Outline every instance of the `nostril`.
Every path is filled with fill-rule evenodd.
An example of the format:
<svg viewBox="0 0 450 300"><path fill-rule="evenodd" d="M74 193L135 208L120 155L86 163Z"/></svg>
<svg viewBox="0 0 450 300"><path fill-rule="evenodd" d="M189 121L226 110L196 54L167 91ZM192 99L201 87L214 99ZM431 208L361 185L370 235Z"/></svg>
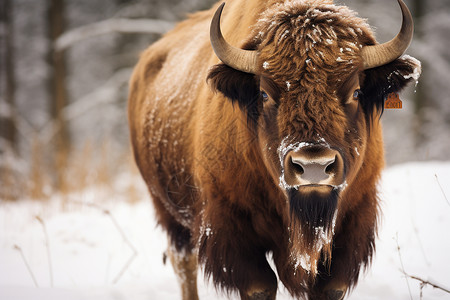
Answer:
<svg viewBox="0 0 450 300"><path fill-rule="evenodd" d="M338 160L336 155L334 159L335 160L330 161L330 163L326 166L325 171L325 173L331 175L336 173L338 165L337 160Z"/></svg>
<svg viewBox="0 0 450 300"><path fill-rule="evenodd" d="M304 174L304 169L301 164L297 163L299 162L294 161L292 157L291 158L291 164L293 168L294 172L301 175Z"/></svg>

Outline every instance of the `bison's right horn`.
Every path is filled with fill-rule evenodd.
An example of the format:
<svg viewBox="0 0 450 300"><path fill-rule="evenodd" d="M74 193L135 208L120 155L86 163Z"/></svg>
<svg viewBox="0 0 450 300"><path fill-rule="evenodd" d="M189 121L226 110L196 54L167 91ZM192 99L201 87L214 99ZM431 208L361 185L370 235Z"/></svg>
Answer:
<svg viewBox="0 0 450 300"><path fill-rule="evenodd" d="M395 38L390 41L383 44L362 47L362 55L364 63L364 69L369 69L384 65L391 62L399 57L404 53L411 43L414 29L413 19L408 8L402 0L398 0L402 13L402 26L400 31Z"/></svg>
<svg viewBox="0 0 450 300"><path fill-rule="evenodd" d="M221 31L220 26L220 20L221 16L225 3L222 3L216 11L211 23L210 32L210 39L213 49L220 60L225 64L235 69L248 73L257 74L257 55L256 51L245 50L234 47L227 43L224 38Z"/></svg>

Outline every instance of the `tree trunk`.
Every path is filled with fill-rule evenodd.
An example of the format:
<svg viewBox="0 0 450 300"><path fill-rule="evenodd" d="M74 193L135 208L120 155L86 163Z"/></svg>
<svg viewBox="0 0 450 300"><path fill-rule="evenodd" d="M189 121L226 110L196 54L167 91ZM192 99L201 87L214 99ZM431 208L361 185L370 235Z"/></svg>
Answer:
<svg viewBox="0 0 450 300"><path fill-rule="evenodd" d="M15 121L15 85L14 62L13 40L12 21L12 4L10 0L2 0L0 3L0 155L4 154L8 150L16 154L18 150L17 141L17 131Z"/></svg>
<svg viewBox="0 0 450 300"><path fill-rule="evenodd" d="M17 200L23 191L22 178L15 163L18 156L18 142L15 112L15 85L13 40L12 19L12 2L9 0L1 0L0 3L0 199Z"/></svg>
<svg viewBox="0 0 450 300"><path fill-rule="evenodd" d="M425 135L423 131L424 123L423 109L425 105L427 96L426 89L427 89L425 80L422 80L416 87L415 93L413 98L414 104L415 121L414 125L415 137L415 145L422 145L425 139ZM423 37L423 30L422 21L425 14L426 4L426 0L414 0L413 3L412 10L414 19L415 31L414 38L420 41ZM422 74L426 72L427 65L422 62Z"/></svg>
<svg viewBox="0 0 450 300"><path fill-rule="evenodd" d="M67 167L67 162L70 149L70 140L69 129L63 111L68 102L67 98L66 81L66 67L64 51L54 51L54 43L59 36L64 32L65 27L64 0L47 0L48 6L48 10L49 50L49 59L51 68L50 81L50 111L51 117L55 122L58 129L54 138L53 161L53 169L55 172L55 180L56 188L63 191L65 187L65 171Z"/></svg>

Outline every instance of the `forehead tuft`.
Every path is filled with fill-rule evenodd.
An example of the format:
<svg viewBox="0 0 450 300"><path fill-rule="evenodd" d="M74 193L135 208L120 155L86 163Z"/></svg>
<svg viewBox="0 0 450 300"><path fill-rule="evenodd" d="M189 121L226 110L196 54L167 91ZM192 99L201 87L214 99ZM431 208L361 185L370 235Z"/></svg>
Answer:
<svg viewBox="0 0 450 300"><path fill-rule="evenodd" d="M287 70L290 76L299 78L300 74L311 73L317 73L316 82L326 80L328 84L338 81L342 74L354 73L361 66L360 50L364 45L376 43L371 30L364 19L358 18L355 12L344 6L338 6L331 4L318 4L311 1L288 1L284 3L275 5L263 13L255 27L256 41L259 46L261 64L265 72L280 76L279 81L294 83L293 78L287 78Z"/></svg>

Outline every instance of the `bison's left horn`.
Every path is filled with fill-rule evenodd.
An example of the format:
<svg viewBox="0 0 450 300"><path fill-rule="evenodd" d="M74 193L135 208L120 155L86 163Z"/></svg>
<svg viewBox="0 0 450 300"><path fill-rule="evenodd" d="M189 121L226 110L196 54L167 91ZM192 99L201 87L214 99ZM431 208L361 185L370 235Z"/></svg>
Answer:
<svg viewBox="0 0 450 300"><path fill-rule="evenodd" d="M216 54L221 61L227 65L235 69L245 72L255 74L257 73L257 55L256 51L252 51L240 49L232 46L226 42L222 34L220 27L220 20L221 16L225 3L222 3L216 11L211 23L210 32L210 40L213 48Z"/></svg>
<svg viewBox="0 0 450 300"><path fill-rule="evenodd" d="M383 44L362 47L362 56L364 63L364 69L369 69L384 65L391 62L399 57L404 53L411 43L414 29L413 19L408 8L402 0L397 0L402 10L402 26L400 31L395 38L390 41Z"/></svg>

